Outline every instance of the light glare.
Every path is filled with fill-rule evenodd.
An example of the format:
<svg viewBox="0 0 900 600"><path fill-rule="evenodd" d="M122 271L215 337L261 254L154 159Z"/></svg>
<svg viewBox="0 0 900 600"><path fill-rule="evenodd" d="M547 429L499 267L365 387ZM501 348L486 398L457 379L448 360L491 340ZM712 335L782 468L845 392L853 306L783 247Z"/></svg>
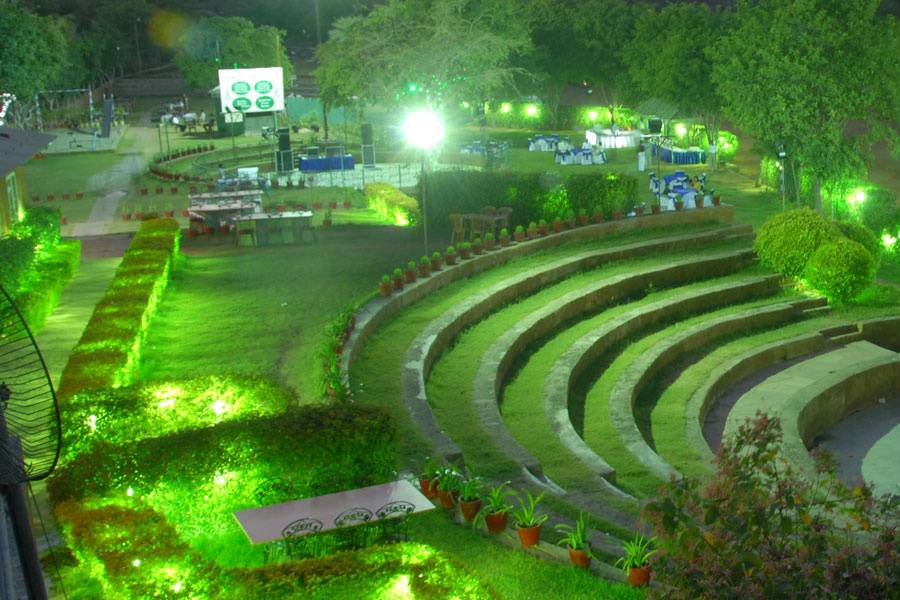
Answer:
<svg viewBox="0 0 900 600"><path fill-rule="evenodd" d="M429 110L421 110L410 114L407 118L403 126L404 136L411 145L421 149L429 149L434 147L443 139L445 132L444 125L435 113Z"/></svg>

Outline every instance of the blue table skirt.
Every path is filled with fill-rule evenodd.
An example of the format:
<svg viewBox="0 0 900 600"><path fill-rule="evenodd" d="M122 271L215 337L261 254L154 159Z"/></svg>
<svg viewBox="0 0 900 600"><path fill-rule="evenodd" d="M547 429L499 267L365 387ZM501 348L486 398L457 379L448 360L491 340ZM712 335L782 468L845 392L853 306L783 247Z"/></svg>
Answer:
<svg viewBox="0 0 900 600"><path fill-rule="evenodd" d="M354 170L354 160L351 154L347 154L343 156L337 156L313 158L309 158L299 157L299 167L302 172L319 172L335 170Z"/></svg>
<svg viewBox="0 0 900 600"><path fill-rule="evenodd" d="M660 147L655 144L651 144L651 148L654 156L659 152L659 156L662 161L675 164L703 164L706 160L706 152L701 150L700 151L692 150L677 150L673 152L671 148Z"/></svg>

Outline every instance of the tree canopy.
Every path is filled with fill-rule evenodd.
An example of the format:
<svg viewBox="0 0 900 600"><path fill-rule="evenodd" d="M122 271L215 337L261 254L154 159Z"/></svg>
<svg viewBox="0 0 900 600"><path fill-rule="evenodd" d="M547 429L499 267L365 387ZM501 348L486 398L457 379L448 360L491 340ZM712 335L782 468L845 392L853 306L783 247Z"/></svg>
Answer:
<svg viewBox="0 0 900 600"><path fill-rule="evenodd" d="M40 16L14 5L5 5L0 15L0 92L12 92L22 101L31 100L35 92L61 85L68 81L72 70L78 68L77 57L70 57L69 40L74 38L74 26L63 17Z"/></svg>

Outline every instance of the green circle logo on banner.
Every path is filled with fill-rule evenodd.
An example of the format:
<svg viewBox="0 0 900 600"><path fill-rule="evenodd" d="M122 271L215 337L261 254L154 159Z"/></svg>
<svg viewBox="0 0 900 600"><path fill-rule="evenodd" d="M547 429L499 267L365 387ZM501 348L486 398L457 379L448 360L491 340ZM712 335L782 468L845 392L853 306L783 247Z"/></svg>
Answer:
<svg viewBox="0 0 900 600"><path fill-rule="evenodd" d="M254 86L255 91L261 94L269 93L273 88L273 84L271 82L264 80L259 80Z"/></svg>
<svg viewBox="0 0 900 600"><path fill-rule="evenodd" d="M242 98L237 98L232 102L232 106L239 111L245 111L251 108L252 105L250 100L246 98L240 97Z"/></svg>
<svg viewBox="0 0 900 600"><path fill-rule="evenodd" d="M232 84L231 88L234 93L239 94L246 94L250 91L250 87L249 83L243 81L239 81Z"/></svg>
<svg viewBox="0 0 900 600"><path fill-rule="evenodd" d="M270 109L274 106L275 102L273 98L268 96L260 96L256 101L256 105L259 109L264 110Z"/></svg>

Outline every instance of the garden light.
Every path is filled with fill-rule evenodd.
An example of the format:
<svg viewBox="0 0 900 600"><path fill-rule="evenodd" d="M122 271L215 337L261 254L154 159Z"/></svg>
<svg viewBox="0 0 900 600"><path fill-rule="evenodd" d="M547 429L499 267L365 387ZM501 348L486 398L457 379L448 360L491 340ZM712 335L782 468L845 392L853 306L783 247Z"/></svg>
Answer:
<svg viewBox="0 0 900 600"><path fill-rule="evenodd" d="M860 190L856 190L849 198L849 202L852 204L858 204L862 203L865 199L865 195L864 191Z"/></svg>
<svg viewBox="0 0 900 600"><path fill-rule="evenodd" d="M183 585L181 581L177 582L171 586L172 591L176 593L180 593L183 589Z"/></svg>
<svg viewBox="0 0 900 600"><path fill-rule="evenodd" d="M511 110L511 106L509 103L505 102L501 104L501 112L505 114L508 114Z"/></svg>
<svg viewBox="0 0 900 600"><path fill-rule="evenodd" d="M141 560L139 559L135 559L132 561L132 565L135 567L140 567L141 565Z"/></svg>
<svg viewBox="0 0 900 600"><path fill-rule="evenodd" d="M533 105L528 105L526 109L526 114L529 116L536 116L538 112L538 110L537 106Z"/></svg>
<svg viewBox="0 0 900 600"><path fill-rule="evenodd" d="M679 137L683 137L686 135L687 131L686 127L683 123L679 123L675 125L676 135Z"/></svg>
<svg viewBox="0 0 900 600"><path fill-rule="evenodd" d="M466 109L470 108L470 104L466 101L463 101L461 104L462 107Z"/></svg>
<svg viewBox="0 0 900 600"><path fill-rule="evenodd" d="M883 246L889 251L891 251L895 245L898 238L894 236L889 233L885 232L881 238Z"/></svg>
<svg viewBox="0 0 900 600"><path fill-rule="evenodd" d="M126 491L126 495L129 497L133 497L134 493L134 491L132 487L128 487Z"/></svg>
<svg viewBox="0 0 900 600"><path fill-rule="evenodd" d="M598 115L597 111L593 110L591 111L590 111L588 116L591 121L596 121L598 117Z"/></svg>
<svg viewBox="0 0 900 600"><path fill-rule="evenodd" d="M226 403L220 400L215 401L211 407L216 415L221 415L227 411L229 407Z"/></svg>
<svg viewBox="0 0 900 600"><path fill-rule="evenodd" d="M90 432L95 432L96 430L97 416L92 414L86 420L88 428L92 431Z"/></svg>
<svg viewBox="0 0 900 600"><path fill-rule="evenodd" d="M444 125L434 112L427 110L421 110L412 113L408 116L403 126L404 136L410 144L418 148L425 150L432 148L438 144L443 138L445 132Z"/></svg>

